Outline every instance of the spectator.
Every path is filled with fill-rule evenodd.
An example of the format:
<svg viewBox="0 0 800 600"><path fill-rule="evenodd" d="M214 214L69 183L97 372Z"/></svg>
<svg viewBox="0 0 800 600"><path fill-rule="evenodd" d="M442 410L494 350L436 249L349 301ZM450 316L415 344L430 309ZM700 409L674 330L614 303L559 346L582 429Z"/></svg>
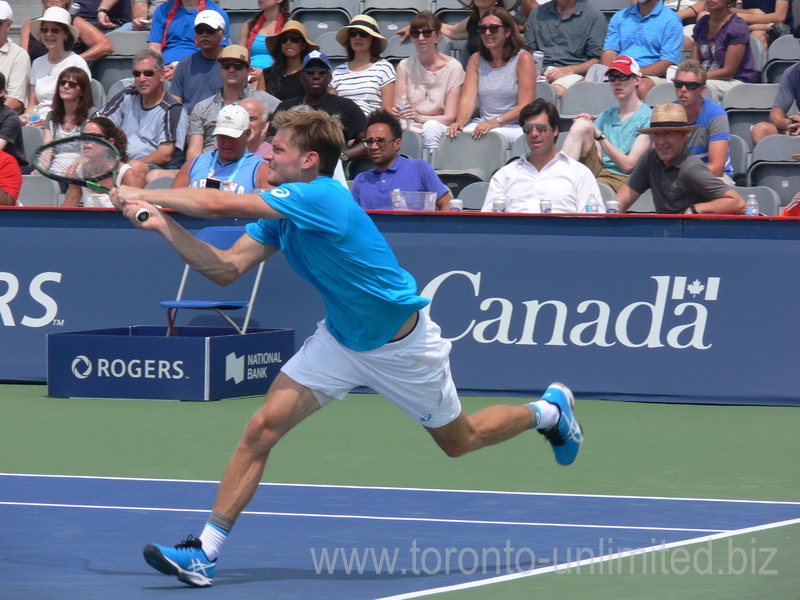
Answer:
<svg viewBox="0 0 800 600"><path fill-rule="evenodd" d="M638 87L639 98L643 100L652 87L665 81L666 71L670 65L681 63L684 36L680 20L673 11L664 6L661 0L647 0L643 2L638 2L614 14L609 24L601 60L602 64L609 65L617 56L626 55L634 59L641 69L642 77Z"/></svg>
<svg viewBox="0 0 800 600"><path fill-rule="evenodd" d="M13 109L5 105L5 77L0 71L0 151L3 151L13 157L26 174L31 172L31 168L27 162L22 134L22 126L20 118Z"/></svg>
<svg viewBox="0 0 800 600"><path fill-rule="evenodd" d="M411 159L398 155L402 144L402 130L400 122L395 116L385 109L379 109L367 116L366 136L363 143L375 168L369 171L358 174L353 182L352 193L355 200L363 209L392 210L391 192L395 189L406 191L427 191L436 193L436 210L449 211L449 203L452 197L448 188L439 178L429 163L420 159Z"/></svg>
<svg viewBox="0 0 800 600"><path fill-rule="evenodd" d="M549 199L553 213L570 213L583 212L588 199L593 195L600 206L600 210L604 212L602 196L595 177L587 167L556 149L555 142L559 133L560 116L555 106L551 103L539 98L523 108L518 120L522 127L529 153L503 167L492 176L482 211L493 212L493 202L497 197L506 200L506 212L529 213L541 213L540 200Z"/></svg>
<svg viewBox="0 0 800 600"><path fill-rule="evenodd" d="M380 33L377 22L369 15L357 15L351 20L349 25L340 29L335 39L346 49L348 61L338 66L333 72L331 86L339 96L353 100L366 115L381 107L391 111L394 101L394 93L396 74L391 62L379 57L389 43Z"/></svg>
<svg viewBox="0 0 800 600"><path fill-rule="evenodd" d="M184 104L189 115L197 103L214 95L223 86L223 77L217 60L223 48L222 43L225 33L225 21L217 11L205 10L198 13L195 19L194 33L196 43L199 49L180 60L175 68L170 91L173 96Z"/></svg>
<svg viewBox="0 0 800 600"><path fill-rule="evenodd" d="M249 116L250 127L252 134L249 138L247 144L247 150L263 159L272 145L264 140L269 126L269 111L261 101L254 97L251 97L240 100L239 105L247 111Z"/></svg>
<svg viewBox="0 0 800 600"><path fill-rule="evenodd" d="M791 0L740 0L741 8L731 7L731 12L741 17L747 24L752 35L761 41L766 49L771 42L778 37L790 34L794 27L792 4ZM708 0L702 0L695 5L698 12L707 11L711 12L712 8Z"/></svg>
<svg viewBox="0 0 800 600"><path fill-rule="evenodd" d="M620 189L637 163L651 145L650 137L636 132L649 123L652 109L641 101L636 89L642 79L640 70L635 60L623 55L615 59L609 66L606 77L619 104L606 110L595 116L584 113L575 119L562 146L564 154L582 162L591 170L599 182L609 185L616 191Z"/></svg>
<svg viewBox="0 0 800 600"><path fill-rule="evenodd" d="M726 91L741 82L756 83L759 79L759 75L754 68L754 59L750 45L750 32L746 23L740 16L732 13L730 9L738 0L709 0L705 5L711 12L698 20L693 33L692 58L701 62L707 72L707 85L711 90L715 101L720 102Z"/></svg>
<svg viewBox="0 0 800 600"><path fill-rule="evenodd" d="M171 188L192 187L196 188L209 187L237 194L254 193L256 188L272 188L266 179L268 168L268 163L248 151L247 145L253 135L247 110L237 105L225 105L219 112L213 134L216 139L216 149L204 153L185 163L172 182Z"/></svg>
<svg viewBox="0 0 800 600"><path fill-rule="evenodd" d="M711 100L704 98L706 70L700 63L694 60L687 60L679 65L673 83L675 87L678 102L684 108L690 125L699 125L696 130L688 134L687 143L691 152L699 157L717 177L721 177L726 184L733 185L733 171L730 161L729 147L730 127L726 111L718 104Z"/></svg>
<svg viewBox="0 0 800 600"><path fill-rule="evenodd" d="M353 160L367 155L366 148L358 142L363 139L365 127L366 118L363 112L353 100L329 93L329 89L331 78L331 64L326 55L315 50L306 55L303 61L303 67L301 79L306 93L302 96L281 102L271 117L271 122L277 113L303 106L316 110L320 110L329 114L338 115L344 130L345 138L348 147L342 157L343 160ZM271 123L267 133L267 141L271 142L276 130Z"/></svg>
<svg viewBox="0 0 800 600"><path fill-rule="evenodd" d="M250 83L254 83L260 80L263 70L272 66L274 61L271 50L269 50L266 43L269 36L279 35L284 29L289 17L289 0L258 0L259 11L249 20L243 24L240 33L238 44L247 48L251 58Z"/></svg>
<svg viewBox="0 0 800 600"><path fill-rule="evenodd" d="M69 21L74 28L76 33L73 43L73 51L88 63L99 59L113 52L114 48L110 40L98 29L81 17L73 18L70 14ZM31 62L48 53L47 48L42 44L41 40L32 35L31 26L36 20L23 23L20 34L20 46L28 52ZM71 0L41 0L46 12L50 8L57 7L66 11L72 4Z"/></svg>
<svg viewBox="0 0 800 600"><path fill-rule="evenodd" d="M410 33L417 53L398 64L393 115L408 121L411 130L421 134L425 148L436 148L450 125L456 118L465 76L464 69L458 61L437 50L437 45L441 37L442 22L431 11L421 11L412 19Z"/></svg>
<svg viewBox="0 0 800 600"><path fill-rule="evenodd" d="M77 3L80 9L73 15L83 18L89 23L101 30L113 30L126 23L130 22L131 18L131 5L130 1L108 0L81 0Z"/></svg>
<svg viewBox="0 0 800 600"><path fill-rule="evenodd" d="M653 135L654 145L639 161L625 185L615 194L622 212L626 212L648 188L652 191L656 212L663 214L744 214L745 202L735 190L718 179L699 158L691 153L687 145L687 134L697 129L698 125L689 125L685 111L681 105L673 103L654 106L649 128L640 129L639 133Z"/></svg>
<svg viewBox="0 0 800 600"><path fill-rule="evenodd" d="M478 27L481 35L479 52L470 57L466 71L466 77L456 120L448 127L447 136L455 137L461 130L472 132L474 138L479 139L491 130L496 129L507 138L509 146L523 133L517 122L521 108L534 100L536 83L535 66L531 54L524 50L524 45L516 25L506 9L494 7L488 10ZM477 104L480 110L480 118L470 120Z"/></svg>
<svg viewBox="0 0 800 600"><path fill-rule="evenodd" d="M285 23L282 32L268 37L266 41L266 46L274 60L271 67L263 71L257 85L257 89L264 90L283 101L292 98L304 95L305 91L301 81L301 71L304 57L312 50L319 50L319 46L309 40L306 28L298 21L290 20Z"/></svg>
<svg viewBox="0 0 800 600"><path fill-rule="evenodd" d="M0 151L0 206L14 206L17 202L22 184L22 174L18 163L13 156L4 151Z"/></svg>
<svg viewBox="0 0 800 600"><path fill-rule="evenodd" d="M91 75L86 61L71 50L77 35L75 28L70 23L69 14L63 9L53 6L47 10L42 18L32 21L30 27L31 34L36 39L42 41L49 52L33 61L31 72L31 80L28 106L22 117L23 124L27 124L33 116L44 119L50 109L60 75L63 70L71 66L80 67L90 78Z"/></svg>
<svg viewBox="0 0 800 600"><path fill-rule="evenodd" d="M168 80L172 79L175 67L180 60L195 51L194 21L198 13L202 10L213 10L221 14L225 22L225 33L222 44L226 46L229 42L229 20L226 12L211 0L170 0L157 8L153 14L148 41L148 48L161 54L165 64L164 77ZM198 8L202 2L203 8Z"/></svg>
<svg viewBox="0 0 800 600"><path fill-rule="evenodd" d="M145 182L153 178L148 171L159 168L178 168L183 162L183 152L187 131L187 115L184 106L164 89L164 65L161 55L149 48L136 54L133 59L134 85L130 86L112 98L100 112L102 116L106 116L126 133L128 140L128 153L135 161L131 162L139 176L145 178Z"/></svg>
<svg viewBox="0 0 800 600"><path fill-rule="evenodd" d="M277 99L266 92L253 90L248 83L249 59L246 48L232 44L224 49L218 59L219 69L223 74L223 85L216 94L197 104L193 110L189 125L189 140L187 152L187 161L190 161L202 153L216 149L216 138L213 132L216 126L216 118L223 106L237 103L246 98L254 97L264 104L268 111L276 109L279 103Z"/></svg>
<svg viewBox="0 0 800 600"><path fill-rule="evenodd" d="M43 122L45 143L58 139L79 135L90 114L94 108L94 99L90 79L83 70L77 67L67 67L61 74L58 80L51 111L45 120L36 121L36 125Z"/></svg>
<svg viewBox="0 0 800 600"><path fill-rule="evenodd" d="M8 35L13 23L13 12L9 4L3 0L0 0L0 72L5 75L7 89L6 106L20 113L24 110L28 103L31 68L30 60L25 50L10 39Z"/></svg>
<svg viewBox="0 0 800 600"><path fill-rule="evenodd" d="M123 185L143 188L143 180L130 165L127 150L127 135L109 119L104 117L94 117L84 125L82 135L99 138L105 140L116 148L120 156L120 165L114 178L110 177L96 182L109 189ZM62 206L103 207L114 208L107 193L93 191L86 187L70 184ZM91 144L85 147L84 152L91 152Z"/></svg>
<svg viewBox="0 0 800 600"><path fill-rule="evenodd" d="M124 23L117 28L118 31L145 31L150 29L150 24L153 14L158 7L167 0L133 0L131 10L131 18L130 22ZM107 15L98 12L98 18L99 26L108 27L110 22ZM122 0L102 0L100 7L109 9Z"/></svg>
<svg viewBox="0 0 800 600"><path fill-rule="evenodd" d="M546 4L539 5L531 11L525 28L524 37L526 48L532 52L538 50L544 53L544 74L548 82L553 85L559 98L563 96L566 89L575 83L582 80L592 65L599 63L607 30L607 21L605 16L594 6L587 1L571 0L554 0Z"/></svg>
<svg viewBox="0 0 800 600"><path fill-rule="evenodd" d="M796 63L790 67L783 73L775 99L769 115L769 121L756 123L751 130L752 141L754 145L758 144L761 140L769 135L781 133L795 136L800 135L800 115L786 116L793 104L800 105L800 63Z"/></svg>

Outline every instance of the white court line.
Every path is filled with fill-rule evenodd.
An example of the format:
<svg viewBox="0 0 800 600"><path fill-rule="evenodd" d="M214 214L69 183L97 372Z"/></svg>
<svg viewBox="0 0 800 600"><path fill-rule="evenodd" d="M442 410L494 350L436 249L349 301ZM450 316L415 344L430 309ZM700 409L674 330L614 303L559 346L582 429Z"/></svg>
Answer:
<svg viewBox="0 0 800 600"><path fill-rule="evenodd" d="M490 490L476 490L400 487L320 484L284 483L262 482L258 486L271 487L304 487L332 489L380 490L397 491L411 491L445 493L483 494L502 495L588 498L611 499L624 499L701 502L745 503L749 504L794 505L800 506L800 502L792 501L780 501L733 499L647 496L562 493L506 491ZM97 480L163 482L172 483L196 483L217 485L220 481L212 480L170 479L164 478L140 478L124 477L39 474L1 473L0 476L17 477L82 479Z"/></svg>
<svg viewBox="0 0 800 600"><path fill-rule="evenodd" d="M421 597L478 587L559 571L607 562L612 560L630 558L631 552L618 552L616 553L573 562L564 563L547 567L460 584L380 598L375 600L408 600ZM694 544L703 543L769 529L777 528L796 524L800 524L800 518L724 532L712 535L634 550L636 556Z"/></svg>
<svg viewBox="0 0 800 600"><path fill-rule="evenodd" d="M713 529L681 528L611 525L580 524L539 522L519 522L437 518L380 516L362 515L276 512L264 511L243 511L243 514L261 516L295 517L387 521L412 522L443 523L477 525L495 525L572 528L658 531L712 533L724 532L727 530ZM172 512L209 513L209 509L192 509L134 506L89 505L83 504L44 503L0 501L0 505L58 508L74 508L108 510L139 511Z"/></svg>

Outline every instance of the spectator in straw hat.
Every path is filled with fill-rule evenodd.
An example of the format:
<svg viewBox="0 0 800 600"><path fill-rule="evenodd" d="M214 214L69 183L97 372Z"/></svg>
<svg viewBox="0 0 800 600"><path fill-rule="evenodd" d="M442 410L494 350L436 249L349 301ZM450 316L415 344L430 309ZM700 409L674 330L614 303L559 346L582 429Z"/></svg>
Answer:
<svg viewBox="0 0 800 600"><path fill-rule="evenodd" d="M638 129L639 133L652 135L654 147L647 151L617 194L621 212L626 212L647 189L651 189L656 212L666 214L707 214L711 213L744 214L745 202L737 192L714 175L703 161L692 153L687 144L687 134L697 129L698 125L689 125L685 109L679 104L672 103L654 106L649 128Z"/></svg>

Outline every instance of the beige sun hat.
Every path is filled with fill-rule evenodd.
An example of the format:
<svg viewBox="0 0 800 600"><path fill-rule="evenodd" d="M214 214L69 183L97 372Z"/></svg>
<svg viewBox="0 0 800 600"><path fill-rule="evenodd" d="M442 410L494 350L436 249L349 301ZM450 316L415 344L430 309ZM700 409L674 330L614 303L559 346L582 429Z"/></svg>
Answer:
<svg viewBox="0 0 800 600"><path fill-rule="evenodd" d="M40 30L43 22L51 22L60 24L66 27L72 37L73 43L77 41L78 37L78 32L72 24L71 16L68 11L59 7L49 7L41 17L30 22L30 33L37 41L42 42Z"/></svg>
<svg viewBox="0 0 800 600"><path fill-rule="evenodd" d="M674 103L660 104L653 107L650 124L649 128L638 129L637 133L648 134L660 131L693 131L699 127L698 123L694 125L689 125L687 116L684 108L680 104Z"/></svg>
<svg viewBox="0 0 800 600"><path fill-rule="evenodd" d="M271 35L266 38L266 46L269 53L273 54L277 46L280 36L291 32L295 32L302 35L306 43L309 50L319 50L319 46L310 40L308 34L306 27L300 22L295 20L289 20L284 23L281 32Z"/></svg>
<svg viewBox="0 0 800 600"><path fill-rule="evenodd" d="M353 17L348 26L343 27L337 32L336 39L343 47L347 48L349 43L349 29L358 29L364 31L373 37L379 40L378 45L379 53L382 53L388 45L388 40L380 34L379 27L375 19L364 14Z"/></svg>

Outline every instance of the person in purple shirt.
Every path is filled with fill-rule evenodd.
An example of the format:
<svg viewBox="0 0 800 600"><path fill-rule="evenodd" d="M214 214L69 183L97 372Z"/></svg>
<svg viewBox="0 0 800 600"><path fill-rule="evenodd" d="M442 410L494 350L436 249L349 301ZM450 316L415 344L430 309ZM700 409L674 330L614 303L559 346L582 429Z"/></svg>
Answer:
<svg viewBox="0 0 800 600"><path fill-rule="evenodd" d="M437 192L436 210L447 211L452 197L448 188L438 177L430 164L420 159L410 159L399 155L402 142L402 128L398 119L388 111L381 108L367 115L366 134L363 144L367 147L369 157L375 165L374 169L357 175L353 183L352 194L357 203L364 209L385 210L392 210L391 193L395 188L404 191L424 191Z"/></svg>

